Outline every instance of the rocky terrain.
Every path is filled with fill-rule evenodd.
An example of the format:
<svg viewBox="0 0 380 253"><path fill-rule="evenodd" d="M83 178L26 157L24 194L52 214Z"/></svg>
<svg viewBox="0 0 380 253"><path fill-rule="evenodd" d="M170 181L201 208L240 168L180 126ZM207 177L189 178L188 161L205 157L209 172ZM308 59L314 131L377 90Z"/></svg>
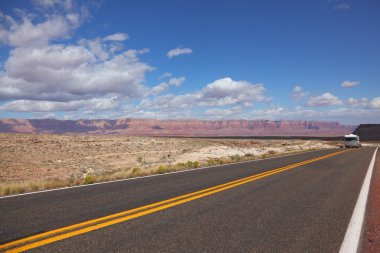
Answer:
<svg viewBox="0 0 380 253"><path fill-rule="evenodd" d="M143 119L92 120L67 120L45 119L0 119L0 132L13 133L56 133L60 134L73 133L91 133L114 134L123 134L139 136L242 136L338 136L351 133L355 127L342 125L336 122L302 121L294 121L282 120L278 121L264 120L220 120L216 121L196 120L165 120Z"/></svg>
<svg viewBox="0 0 380 253"><path fill-rule="evenodd" d="M0 183L29 181L28 180L36 181L54 178L64 179L72 177L81 178L89 174L98 175L122 169L129 171L137 167L143 170L155 169L162 165L174 165L191 161L197 161L201 164L211 159L233 156L243 156L247 155L259 157L268 153L275 154L319 148L333 147L329 142L296 140L248 140L214 139L169 138L151 137L134 137L123 135L63 135L41 134L9 134L1 133L0 138Z"/></svg>

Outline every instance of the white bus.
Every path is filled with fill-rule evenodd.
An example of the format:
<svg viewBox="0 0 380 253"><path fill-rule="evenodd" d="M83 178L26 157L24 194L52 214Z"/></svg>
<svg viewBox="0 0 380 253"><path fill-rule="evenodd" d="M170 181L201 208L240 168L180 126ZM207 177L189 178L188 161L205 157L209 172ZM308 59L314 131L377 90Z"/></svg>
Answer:
<svg viewBox="0 0 380 253"><path fill-rule="evenodd" d="M350 134L349 135L345 135L344 138L344 144L346 148L359 148L361 145L359 140L359 136L358 135Z"/></svg>

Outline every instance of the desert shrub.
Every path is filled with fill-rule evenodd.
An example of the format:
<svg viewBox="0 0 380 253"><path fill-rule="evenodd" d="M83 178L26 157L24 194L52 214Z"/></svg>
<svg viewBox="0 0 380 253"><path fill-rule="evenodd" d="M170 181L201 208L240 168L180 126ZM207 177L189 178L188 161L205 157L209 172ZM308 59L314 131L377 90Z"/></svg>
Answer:
<svg viewBox="0 0 380 253"><path fill-rule="evenodd" d="M26 190L24 185L16 185L13 190L13 193L20 194L20 193L24 193Z"/></svg>
<svg viewBox="0 0 380 253"><path fill-rule="evenodd" d="M161 174L168 172L167 171L167 167L164 165L160 165L158 169L157 168L156 173Z"/></svg>
<svg viewBox="0 0 380 253"><path fill-rule="evenodd" d="M246 153L244 156L248 158L251 157L255 156L254 155L250 153Z"/></svg>
<svg viewBox="0 0 380 253"><path fill-rule="evenodd" d="M89 175L87 175L84 180L85 184L93 184L94 183L94 179L93 176Z"/></svg>
<svg viewBox="0 0 380 253"><path fill-rule="evenodd" d="M140 174L141 170L140 168L136 167L134 168L133 168L130 174L132 177L138 176Z"/></svg>
<svg viewBox="0 0 380 253"><path fill-rule="evenodd" d="M267 153L270 155L275 155L277 152L274 150L269 150Z"/></svg>
<svg viewBox="0 0 380 253"><path fill-rule="evenodd" d="M36 191L39 190L39 185L38 184L34 182L30 182L28 188L32 190L32 191Z"/></svg>
<svg viewBox="0 0 380 253"><path fill-rule="evenodd" d="M199 166L199 162L198 161L194 161L193 163L193 167L196 168L200 167Z"/></svg>
<svg viewBox="0 0 380 253"><path fill-rule="evenodd" d="M208 166L212 166L216 164L216 163L214 159L209 159L208 161L207 159L207 164Z"/></svg>
<svg viewBox="0 0 380 253"><path fill-rule="evenodd" d="M194 166L192 161L187 161L186 166L188 168L193 168L193 166Z"/></svg>
<svg viewBox="0 0 380 253"><path fill-rule="evenodd" d="M142 163L143 159L140 155L137 159L138 162L141 163Z"/></svg>
<svg viewBox="0 0 380 253"><path fill-rule="evenodd" d="M240 155L238 154L235 155L230 157L233 162L239 162L241 159Z"/></svg>
<svg viewBox="0 0 380 253"><path fill-rule="evenodd" d="M45 181L43 185L43 189L50 189L62 187L67 185L66 184L65 182L60 180L57 178L51 178L53 179L49 179Z"/></svg>
<svg viewBox="0 0 380 253"><path fill-rule="evenodd" d="M8 195L11 194L11 187L10 186L6 186L3 192L4 192L4 195Z"/></svg>
<svg viewBox="0 0 380 253"><path fill-rule="evenodd" d="M127 178L130 176L130 168L128 167L124 167L126 168L121 168L117 170L110 176L110 180L118 179L122 179Z"/></svg>
<svg viewBox="0 0 380 253"><path fill-rule="evenodd" d="M215 163L221 165L225 163L223 159L219 158L216 158L215 161Z"/></svg>

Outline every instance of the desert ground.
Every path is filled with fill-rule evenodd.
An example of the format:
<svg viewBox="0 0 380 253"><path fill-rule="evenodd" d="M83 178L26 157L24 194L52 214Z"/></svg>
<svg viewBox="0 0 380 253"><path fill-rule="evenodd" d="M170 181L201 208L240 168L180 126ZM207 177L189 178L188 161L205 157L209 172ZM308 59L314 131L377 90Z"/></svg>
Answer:
<svg viewBox="0 0 380 253"><path fill-rule="evenodd" d="M71 185L95 182L92 178L86 181L82 181L87 177L91 176L100 181L150 174L196 167L255 159L287 153L316 149L336 147L338 143L327 142L314 140L263 140L241 139L205 139L183 138L135 137L123 135L64 135L42 134L8 134L2 133L0 137L0 187L3 195L27 191L65 186L65 179ZM10 185L15 184L38 183L45 182L53 180L55 185L36 185L17 190L5 189Z"/></svg>

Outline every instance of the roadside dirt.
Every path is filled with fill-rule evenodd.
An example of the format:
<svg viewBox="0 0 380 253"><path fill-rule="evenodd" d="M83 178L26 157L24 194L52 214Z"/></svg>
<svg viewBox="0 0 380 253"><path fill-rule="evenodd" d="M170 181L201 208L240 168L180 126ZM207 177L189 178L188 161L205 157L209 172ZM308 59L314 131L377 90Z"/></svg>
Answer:
<svg viewBox="0 0 380 253"><path fill-rule="evenodd" d="M367 253L380 253L380 153L378 149L374 170L374 173L372 177L371 186L367 207L367 214L365 226L363 235L362 248L362 252Z"/></svg>
<svg viewBox="0 0 380 253"><path fill-rule="evenodd" d="M304 150L336 147L336 143L331 143L320 141L290 140L255 140L211 139L171 138L135 137L123 135L64 135L42 134L0 134L0 183L31 181L36 181L54 178L65 179L73 176L81 178L88 174L100 174L117 170L137 167L144 169L156 168L160 165L174 165L178 163L185 163L190 160L201 162L216 158L249 154L253 156L258 156L268 153L296 152Z"/></svg>

